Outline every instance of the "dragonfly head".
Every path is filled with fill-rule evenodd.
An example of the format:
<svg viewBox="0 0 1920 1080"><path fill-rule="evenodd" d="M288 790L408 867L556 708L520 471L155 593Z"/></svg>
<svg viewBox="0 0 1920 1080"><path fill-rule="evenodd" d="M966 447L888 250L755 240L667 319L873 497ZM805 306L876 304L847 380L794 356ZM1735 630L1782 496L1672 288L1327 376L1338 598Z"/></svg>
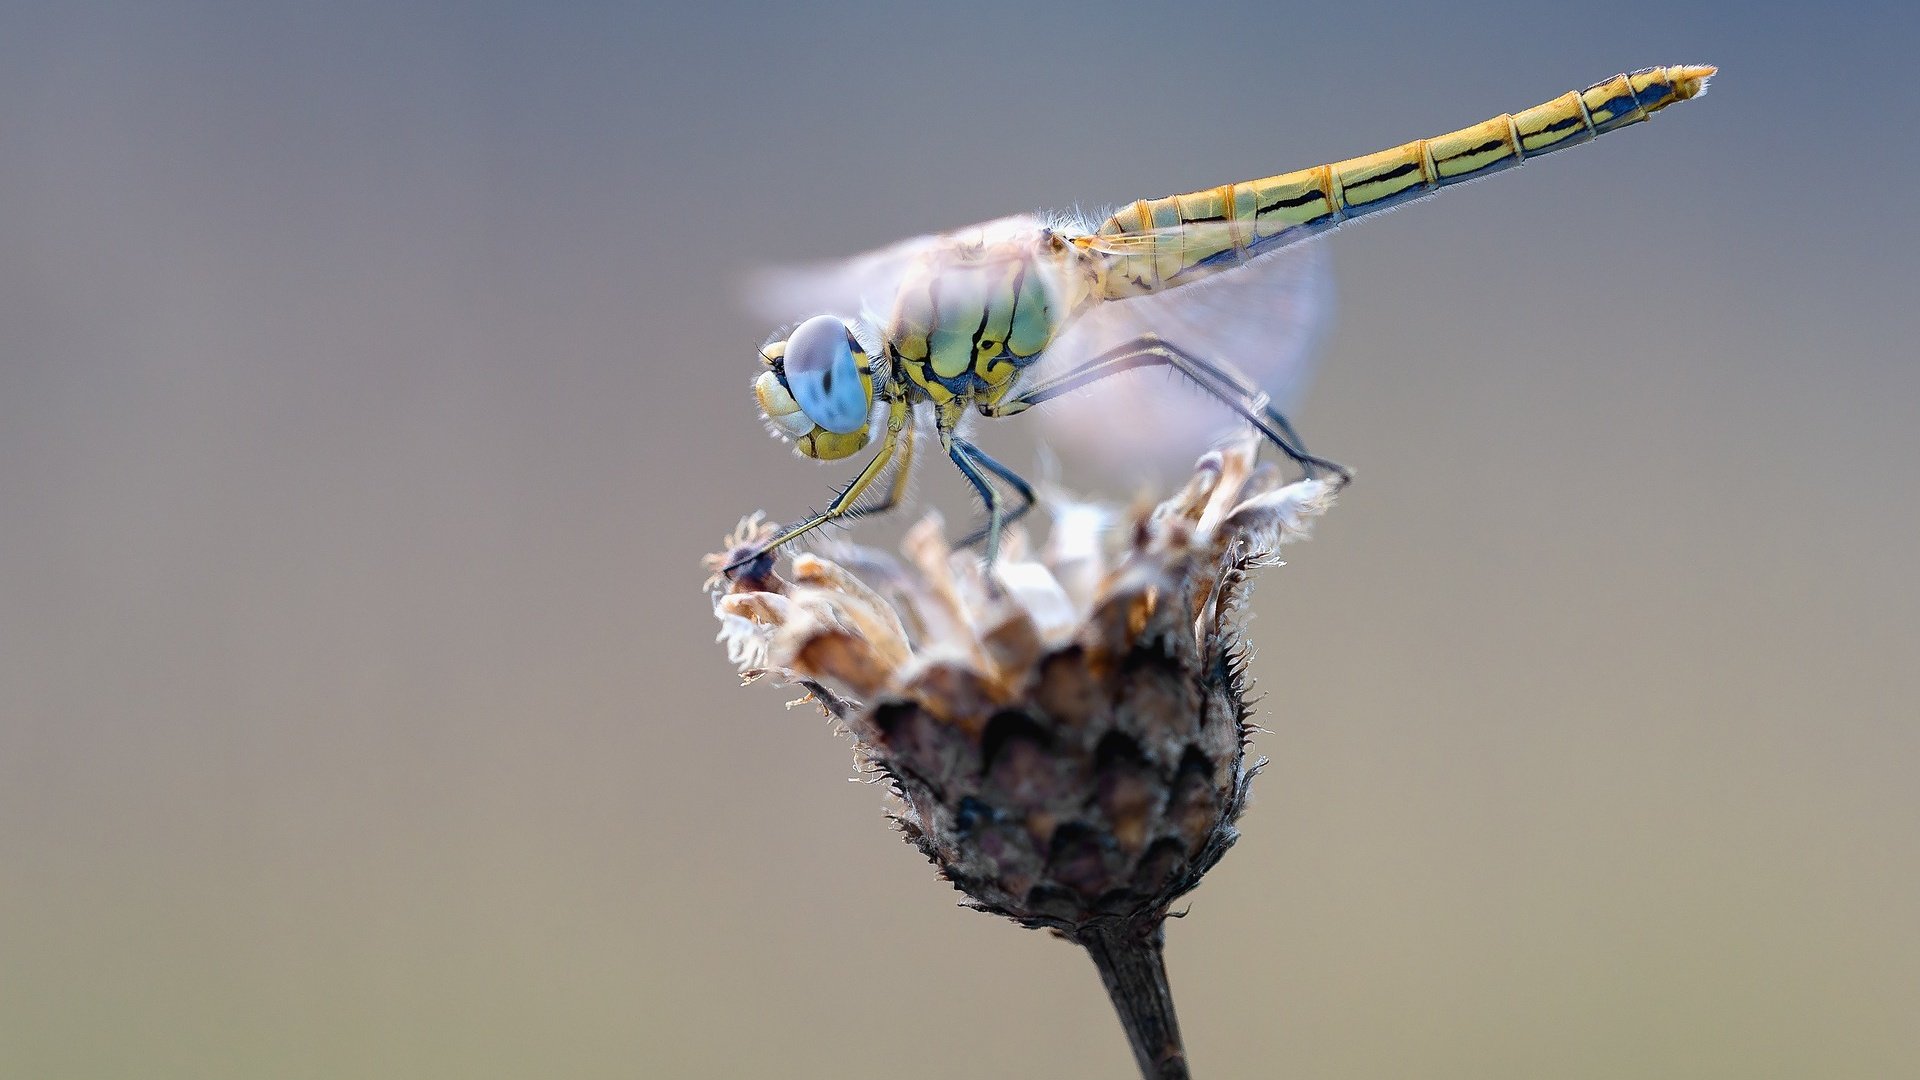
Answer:
<svg viewBox="0 0 1920 1080"><path fill-rule="evenodd" d="M873 393L871 360L845 323L830 315L819 315L800 323L787 337L762 346L761 357L768 369L758 376L753 386L760 410L774 432L794 441L801 455L819 459L839 459L857 452L869 442Z"/></svg>

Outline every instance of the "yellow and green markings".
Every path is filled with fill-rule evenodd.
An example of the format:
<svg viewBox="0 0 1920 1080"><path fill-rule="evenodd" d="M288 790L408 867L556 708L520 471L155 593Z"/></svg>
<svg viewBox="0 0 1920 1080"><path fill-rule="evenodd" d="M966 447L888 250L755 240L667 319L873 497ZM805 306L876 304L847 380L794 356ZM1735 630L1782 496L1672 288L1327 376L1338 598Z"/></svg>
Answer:
<svg viewBox="0 0 1920 1080"><path fill-rule="evenodd" d="M1334 227L1348 219L1400 204L1642 120L1669 105L1698 96L1715 70L1709 66L1668 66L1622 74L1515 114L1507 114L1437 137L1330 164L1201 191L1132 203L1100 225L1096 242L1110 260L1097 285L1103 296L1115 299L1175 286L1236 265L1257 254Z"/></svg>

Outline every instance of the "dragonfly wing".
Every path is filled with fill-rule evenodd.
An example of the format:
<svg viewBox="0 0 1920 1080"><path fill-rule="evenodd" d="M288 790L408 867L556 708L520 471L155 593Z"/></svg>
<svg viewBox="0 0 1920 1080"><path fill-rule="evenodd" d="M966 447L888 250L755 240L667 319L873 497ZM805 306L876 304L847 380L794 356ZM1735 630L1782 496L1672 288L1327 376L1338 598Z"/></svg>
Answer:
<svg viewBox="0 0 1920 1080"><path fill-rule="evenodd" d="M1022 214L949 232L919 236L848 258L794 266L765 268L750 274L745 284L749 309L762 317L791 323L821 313L862 320L876 330L886 326L903 279L919 264L960 247L985 243L1042 227L1037 217Z"/></svg>
<svg viewBox="0 0 1920 1080"><path fill-rule="evenodd" d="M1156 335L1198 357L1233 368L1266 393L1283 413L1297 405L1311 376L1316 349L1329 322L1333 293L1329 263L1322 244L1304 243L1263 254L1239 266L1175 288L1097 304L1075 321L1049 349L1026 383L1060 374L1147 334ZM1176 475L1222 438L1247 431L1244 421L1217 400L1163 367L1121 373L1039 407L1027 415L1040 418L1045 438L1065 455L1121 479Z"/></svg>
<svg viewBox="0 0 1920 1080"><path fill-rule="evenodd" d="M751 272L745 283L748 308L758 316L782 322L794 322L819 314L830 314L846 319L869 318L869 312L883 312L907 270L938 243L938 236L921 236L850 258L802 265L764 268Z"/></svg>

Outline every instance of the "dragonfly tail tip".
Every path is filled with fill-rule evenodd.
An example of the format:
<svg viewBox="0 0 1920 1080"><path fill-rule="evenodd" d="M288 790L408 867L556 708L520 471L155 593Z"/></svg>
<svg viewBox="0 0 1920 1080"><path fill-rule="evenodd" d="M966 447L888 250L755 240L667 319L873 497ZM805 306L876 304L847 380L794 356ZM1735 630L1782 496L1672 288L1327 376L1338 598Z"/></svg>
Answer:
<svg viewBox="0 0 1920 1080"><path fill-rule="evenodd" d="M1706 92L1709 79L1719 71L1716 65L1681 65L1676 67L1670 77L1677 96L1683 100L1695 98Z"/></svg>

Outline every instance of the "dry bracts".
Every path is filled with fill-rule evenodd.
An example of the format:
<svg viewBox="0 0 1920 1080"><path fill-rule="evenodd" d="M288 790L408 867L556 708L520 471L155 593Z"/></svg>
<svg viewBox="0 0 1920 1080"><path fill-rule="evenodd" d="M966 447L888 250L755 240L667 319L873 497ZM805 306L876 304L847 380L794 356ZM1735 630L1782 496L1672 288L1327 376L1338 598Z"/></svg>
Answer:
<svg viewBox="0 0 1920 1080"><path fill-rule="evenodd" d="M975 905L1031 925L1073 932L1100 919L1158 919L1231 844L1250 778L1239 614L1246 574L1328 505L1330 488L1317 480L1280 486L1277 469L1255 466L1251 446L1207 455L1182 492L1130 523L1088 505L1060 508L1045 548L1011 543L990 584L976 555L950 551L934 518L908 533L903 560L849 548L836 559L800 554L783 575L767 559L715 580L715 607L731 657L750 675L770 673L805 687L855 735L864 764L892 779L902 830ZM750 519L714 563L760 540L767 528Z"/></svg>
<svg viewBox="0 0 1920 1080"><path fill-rule="evenodd" d="M1060 934L1088 950L1111 996L1144 1077L1173 1079L1189 1076L1162 959L1163 927L1171 903L1193 888L1232 843L1258 762L1246 759L1249 725L1242 610L1251 569L1274 562L1273 553L1331 503L1334 485L1313 478L1286 485L1249 443L1204 456L1181 491L1128 521L1098 506L1055 501L1047 543L1035 550L1015 531L991 572L979 555L951 550L935 517L908 531L901 560L860 548L795 557L784 575L764 545L774 528L750 517L708 561L720 639L748 679L770 674L801 687L854 736L861 768L891 780L892 816L907 838L978 908Z"/></svg>

